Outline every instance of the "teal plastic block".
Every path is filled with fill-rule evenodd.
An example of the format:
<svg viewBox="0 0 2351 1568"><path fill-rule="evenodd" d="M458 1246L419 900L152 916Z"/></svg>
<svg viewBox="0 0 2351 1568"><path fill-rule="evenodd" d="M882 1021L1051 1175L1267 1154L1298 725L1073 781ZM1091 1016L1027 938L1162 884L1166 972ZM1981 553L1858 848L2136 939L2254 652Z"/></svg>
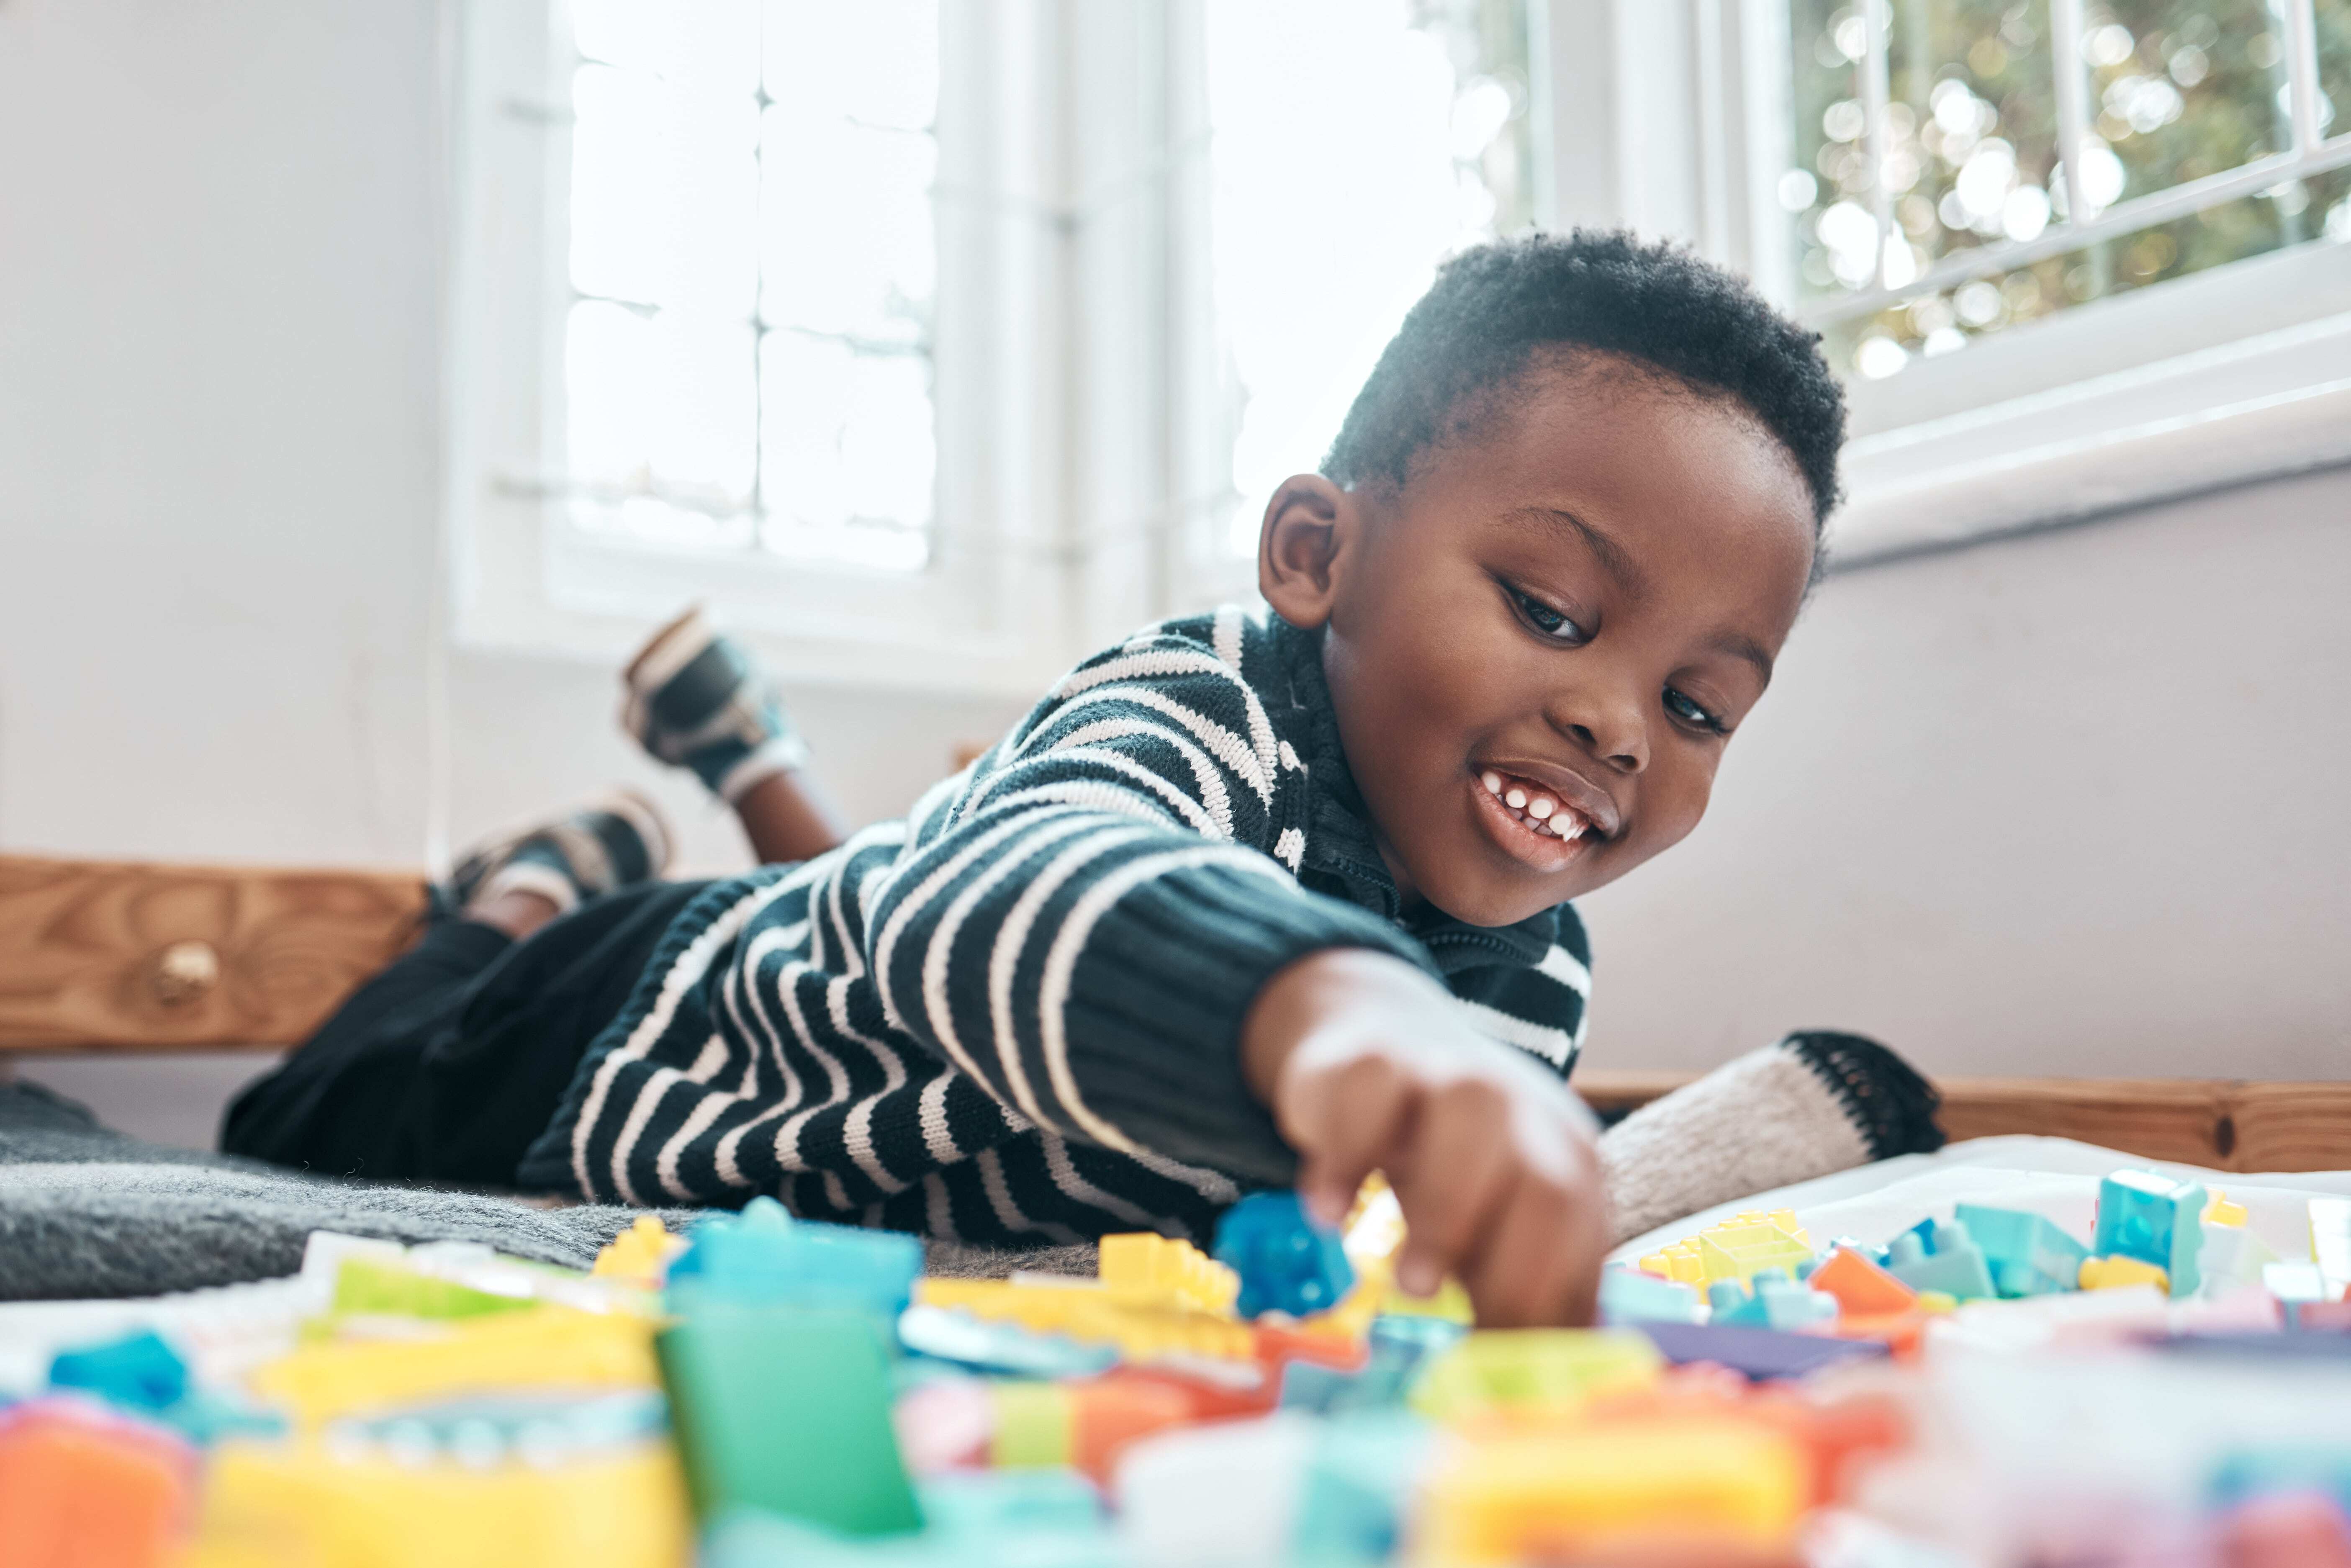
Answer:
<svg viewBox="0 0 2351 1568"><path fill-rule="evenodd" d="M777 1305L862 1311L890 1325L907 1306L924 1262L921 1243L911 1235L797 1219L774 1198L755 1197L737 1216L710 1215L697 1222L689 1235L689 1246L667 1269L665 1302L673 1312L691 1315L706 1304Z"/></svg>
<svg viewBox="0 0 2351 1568"><path fill-rule="evenodd" d="M1766 1328L1792 1332L1836 1318L1838 1308L1835 1299L1790 1278L1785 1270L1775 1268L1758 1271L1750 1290L1735 1280L1715 1281L1708 1289L1711 1325Z"/></svg>
<svg viewBox="0 0 2351 1568"><path fill-rule="evenodd" d="M1615 1266L1603 1270L1599 1293L1599 1312L1603 1323L1618 1324L1649 1321L1692 1322L1698 1321L1700 1301L1696 1287L1685 1282L1667 1280L1628 1267Z"/></svg>
<svg viewBox="0 0 2351 1568"><path fill-rule="evenodd" d="M1716 1326L1769 1327L1764 1303L1760 1293L1751 1291L1736 1278L1713 1281L1708 1287L1709 1322Z"/></svg>
<svg viewBox="0 0 2351 1568"><path fill-rule="evenodd" d="M1214 1257L1234 1270L1241 1281L1235 1310L1245 1319L1279 1310L1298 1318L1335 1306L1352 1287L1355 1277L1338 1233L1312 1221L1293 1191L1261 1191L1246 1196L1221 1216L1215 1238Z"/></svg>
<svg viewBox="0 0 2351 1568"><path fill-rule="evenodd" d="M1302 1478L1290 1562L1316 1568L1343 1568L1387 1563L1395 1558L1403 1531L1401 1511L1416 1493L1434 1440L1434 1427L1420 1418L1402 1410L1354 1416L1324 1427Z"/></svg>
<svg viewBox="0 0 2351 1568"><path fill-rule="evenodd" d="M705 1531L698 1568L1126 1568L1127 1562L1104 1518L1098 1492L1073 1470L1024 1469L967 1472L935 1479L922 1486L923 1506L931 1521L921 1532L858 1540L816 1525L746 1510L724 1513Z"/></svg>
<svg viewBox="0 0 2351 1568"><path fill-rule="evenodd" d="M923 1522L890 1423L891 1359L872 1319L862 1312L706 1304L692 1317L658 1335L655 1344L696 1512L708 1520L732 1508L753 1508L862 1538L912 1531Z"/></svg>
<svg viewBox="0 0 2351 1568"><path fill-rule="evenodd" d="M2053 1222L2038 1214L1998 1207L1962 1203L1956 1205L1956 1217L1982 1251L1998 1293L2007 1299L2078 1290L2080 1264L2091 1255L2089 1249Z"/></svg>
<svg viewBox="0 0 2351 1568"><path fill-rule="evenodd" d="M2157 1172L2126 1169L2108 1176L2101 1182L2092 1252L2098 1256L2126 1256L2166 1269L2175 1299L2194 1293L2200 1283L2201 1217L2209 1197L2201 1184L2176 1181Z"/></svg>
<svg viewBox="0 0 2351 1568"><path fill-rule="evenodd" d="M1326 1415L1382 1411L1402 1407L1408 1391L1423 1364L1467 1334L1466 1327L1447 1320L1414 1314L1385 1314L1374 1318L1368 1334L1368 1355L1364 1367L1353 1374L1294 1360L1284 1368L1280 1406Z"/></svg>
<svg viewBox="0 0 2351 1568"><path fill-rule="evenodd" d="M1906 1231L1892 1239L1886 1270L1917 1291L1938 1291L1959 1300L1992 1298L1997 1294L1984 1254L1961 1223L1938 1222L1932 1227L1932 1251L1927 1250L1917 1229Z"/></svg>

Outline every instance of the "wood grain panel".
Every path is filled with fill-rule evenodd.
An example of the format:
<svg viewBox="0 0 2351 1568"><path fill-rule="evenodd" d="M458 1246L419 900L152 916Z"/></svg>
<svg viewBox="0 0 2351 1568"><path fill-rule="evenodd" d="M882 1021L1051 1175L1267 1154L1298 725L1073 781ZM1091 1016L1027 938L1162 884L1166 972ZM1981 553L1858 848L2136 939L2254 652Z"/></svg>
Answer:
<svg viewBox="0 0 2351 1568"><path fill-rule="evenodd" d="M2283 1172L2351 1169L2351 1083L2179 1079L1949 1078L1936 1083L1943 1101L1938 1121L1952 1140L2021 1133L2067 1137L2137 1155L2223 1170ZM1576 1087L1596 1109L1610 1112L1635 1109L1692 1080L1688 1073L1592 1071L1577 1075Z"/></svg>
<svg viewBox="0 0 2351 1568"><path fill-rule="evenodd" d="M413 942L426 899L422 877L379 873L227 868L0 856L0 1051L279 1048L304 1039L347 994Z"/></svg>

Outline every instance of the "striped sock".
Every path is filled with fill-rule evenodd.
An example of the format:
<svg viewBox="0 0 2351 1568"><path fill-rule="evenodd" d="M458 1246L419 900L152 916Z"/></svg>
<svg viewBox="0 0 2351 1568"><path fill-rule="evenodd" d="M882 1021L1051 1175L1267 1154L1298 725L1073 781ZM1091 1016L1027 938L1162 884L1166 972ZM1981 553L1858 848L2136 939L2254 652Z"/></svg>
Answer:
<svg viewBox="0 0 2351 1568"><path fill-rule="evenodd" d="M622 723L655 758L691 769L711 791L731 803L768 776L806 766L810 753L755 660L739 643L721 633L698 607L662 630L624 670Z"/></svg>
<svg viewBox="0 0 2351 1568"><path fill-rule="evenodd" d="M666 867L672 852L672 838L656 808L642 797L623 790L574 813L501 839L475 851L453 871L445 899L452 909L509 892L528 892L546 898L560 912L569 912L585 899L655 877Z"/></svg>

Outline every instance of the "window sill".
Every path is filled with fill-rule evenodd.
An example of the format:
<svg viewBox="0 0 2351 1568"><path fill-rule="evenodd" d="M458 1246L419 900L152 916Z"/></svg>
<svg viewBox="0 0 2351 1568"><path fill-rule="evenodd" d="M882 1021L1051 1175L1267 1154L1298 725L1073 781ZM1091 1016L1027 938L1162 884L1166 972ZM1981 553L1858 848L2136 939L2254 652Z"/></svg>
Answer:
<svg viewBox="0 0 2351 1568"><path fill-rule="evenodd" d="M1848 502L1830 525L1831 570L1841 570L2090 519L2231 486L2351 462L2351 312L1851 441L1844 451Z"/></svg>

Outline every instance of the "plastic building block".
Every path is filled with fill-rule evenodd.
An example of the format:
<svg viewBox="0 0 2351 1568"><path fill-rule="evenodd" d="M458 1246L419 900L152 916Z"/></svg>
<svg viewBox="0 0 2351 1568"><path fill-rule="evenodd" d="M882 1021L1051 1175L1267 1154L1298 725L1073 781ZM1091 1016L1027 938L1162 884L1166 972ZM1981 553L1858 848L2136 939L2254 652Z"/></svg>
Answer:
<svg viewBox="0 0 2351 1568"><path fill-rule="evenodd" d="M1599 1297L1600 1316L1604 1323L1616 1324L1643 1321L1698 1322L1699 1299L1694 1285L1649 1272L1612 1266L1602 1272Z"/></svg>
<svg viewBox="0 0 2351 1568"><path fill-rule="evenodd" d="M1645 1272L1673 1281L1695 1286L1707 1283L1707 1277L1697 1247L1691 1242L1671 1244L1658 1252L1645 1256L1638 1260L1638 1268Z"/></svg>
<svg viewBox="0 0 2351 1568"><path fill-rule="evenodd" d="M1280 1404L1323 1414L1399 1408L1425 1363L1452 1346L1468 1332L1462 1325L1444 1319L1409 1314L1383 1314L1368 1326L1366 1364L1351 1373L1301 1362L1291 1362L1285 1367Z"/></svg>
<svg viewBox="0 0 2351 1568"><path fill-rule="evenodd" d="M2200 1294L2214 1295L2247 1286L2259 1286L2265 1266L2279 1260L2276 1253L2250 1226L2223 1224L2210 1219L2201 1221L2202 1242L2199 1259Z"/></svg>
<svg viewBox="0 0 2351 1568"><path fill-rule="evenodd" d="M2156 1172L2126 1169L2106 1176L2100 1185L2095 1228L2090 1251L2099 1257L2129 1257L2165 1270L2174 1297L2193 1293L2199 1284L2200 1218L2206 1204L2205 1188L2193 1182L2177 1182Z"/></svg>
<svg viewBox="0 0 2351 1568"><path fill-rule="evenodd" d="M2169 1291L2170 1282L2165 1270L2160 1267L2132 1257L2095 1257L2085 1260L2079 1268L2078 1287L2085 1291L2096 1291L2152 1284L2158 1291Z"/></svg>
<svg viewBox="0 0 2351 1568"><path fill-rule="evenodd" d="M1301 1317L1334 1307L1354 1284L1355 1274L1340 1235L1312 1223L1293 1191L1270 1191L1249 1194L1225 1212L1217 1228L1216 1259L1235 1271L1240 1283L1235 1307L1242 1317L1252 1319L1273 1310Z"/></svg>
<svg viewBox="0 0 2351 1568"><path fill-rule="evenodd" d="M863 1311L890 1325L907 1305L923 1261L921 1242L910 1235L797 1219L772 1198L758 1197L737 1216L711 1215L695 1223L687 1248L668 1265L665 1299L673 1311L691 1314L705 1303Z"/></svg>
<svg viewBox="0 0 2351 1568"><path fill-rule="evenodd" d="M947 1474L925 1481L918 1490L927 1530L942 1535L976 1537L1008 1534L1049 1533L1090 1534L1104 1527L1104 1513L1100 1491L1076 1474L1065 1469L1019 1469Z"/></svg>
<svg viewBox="0 0 2351 1568"><path fill-rule="evenodd" d="M1996 1292L1984 1255L1959 1222L1938 1222L1932 1228L1933 1250L1923 1249L1917 1232L1908 1230L1892 1239L1887 1271L1917 1291L1938 1291L1962 1301L1994 1297Z"/></svg>
<svg viewBox="0 0 2351 1568"><path fill-rule="evenodd" d="M693 1316L662 1333L655 1343L696 1513L706 1520L732 1507L756 1507L857 1536L883 1535L919 1529L921 1518L890 1422L889 1354L870 1316L861 1311L704 1304Z"/></svg>
<svg viewBox="0 0 2351 1568"><path fill-rule="evenodd" d="M622 1430L558 1452L517 1446L515 1457L491 1458L468 1448L470 1427L461 1419L447 1450L419 1449L397 1436L378 1444L225 1444L214 1455L205 1480L203 1523L192 1556L173 1568L264 1568L298 1564L333 1568L573 1568L587 1562L611 1568L678 1568L691 1557L691 1521L676 1455L670 1444Z"/></svg>
<svg viewBox="0 0 2351 1568"><path fill-rule="evenodd" d="M355 1256L343 1260L337 1271L332 1308L335 1312L438 1319L458 1319L531 1310L539 1304L531 1295L496 1292L420 1271L403 1262L394 1263Z"/></svg>
<svg viewBox="0 0 2351 1568"><path fill-rule="evenodd" d="M285 1406L301 1422L314 1422L375 1407L486 1392L551 1387L581 1390L653 1387L659 1383L647 1321L627 1314L595 1314L547 1306L537 1311L461 1321L431 1339L368 1340L307 1344L257 1369L249 1380L256 1396Z"/></svg>
<svg viewBox="0 0 2351 1568"><path fill-rule="evenodd" d="M2209 1200L2201 1217L2201 1223L2233 1228L2242 1228L2247 1225L2249 1215L2244 1206L2228 1198L2224 1188L2210 1188Z"/></svg>
<svg viewBox="0 0 2351 1568"><path fill-rule="evenodd" d="M1235 1412L1217 1409L1203 1390L1175 1380L1144 1376L1113 1375L1077 1382L1053 1383L997 1381L987 1385L995 1426L986 1454L989 1464L1003 1468L1069 1467L1106 1482L1123 1453L1134 1443L1159 1432Z"/></svg>
<svg viewBox="0 0 2351 1568"><path fill-rule="evenodd" d="M2312 1241L2312 1260L2325 1282L2330 1299L2341 1300L2351 1286L2351 1198L2320 1197L2308 1200L2308 1213Z"/></svg>
<svg viewBox="0 0 2351 1568"><path fill-rule="evenodd" d="M1769 1326L1760 1292L1751 1292L1737 1279L1721 1279L1714 1281L1708 1287L1708 1322L1724 1325Z"/></svg>
<svg viewBox="0 0 2351 1568"><path fill-rule="evenodd" d="M1447 1422L1485 1414L1554 1416L1571 1413L1596 1396L1642 1388L1656 1382L1664 1362L1646 1333L1631 1330L1516 1330L1472 1333L1433 1361L1409 1393L1409 1406L1424 1416Z"/></svg>
<svg viewBox="0 0 2351 1568"><path fill-rule="evenodd" d="M1675 1364L1713 1363L1757 1381L1800 1376L1832 1364L1886 1355L1888 1344L1877 1339L1830 1337L1752 1327L1649 1322L1638 1325L1638 1332L1653 1342L1665 1359Z"/></svg>
<svg viewBox="0 0 2351 1568"><path fill-rule="evenodd" d="M650 1215L641 1215L623 1231L600 1249L590 1271L592 1277L611 1279L646 1290L658 1290L663 1285L668 1265L687 1246L684 1239L671 1234L659 1219Z"/></svg>
<svg viewBox="0 0 2351 1568"><path fill-rule="evenodd" d="M1699 1233L1687 1244L1695 1246L1707 1282L1726 1278L1750 1279L1760 1270L1774 1267L1791 1270L1814 1257L1807 1239L1790 1210L1748 1211Z"/></svg>
<svg viewBox="0 0 2351 1568"><path fill-rule="evenodd" d="M1078 1281L1047 1282L924 1279L915 1283L916 1301L922 1305L957 1309L985 1320L1014 1322L1034 1332L1062 1335L1081 1343L1111 1345L1129 1360L1144 1361L1174 1355L1245 1362L1255 1360L1259 1338L1248 1324L1209 1314L1126 1307L1114 1302L1098 1281Z"/></svg>
<svg viewBox="0 0 2351 1568"><path fill-rule="evenodd" d="M1790 1279L1784 1270L1775 1268L1758 1271L1749 1288L1734 1279L1717 1280L1708 1287L1709 1322L1717 1324L1753 1326L1792 1331L1836 1318L1839 1305L1834 1297Z"/></svg>
<svg viewBox="0 0 2351 1568"><path fill-rule="evenodd" d="M164 1568L174 1561L190 1522L195 1477L193 1457L185 1445L154 1429L53 1402L35 1402L0 1414L0 1568Z"/></svg>
<svg viewBox="0 0 2351 1568"><path fill-rule="evenodd" d="M1917 1293L1855 1249L1840 1245L1806 1278L1809 1287L1835 1298L1842 1313L1848 1316L1901 1312L1910 1310L1916 1303Z"/></svg>
<svg viewBox="0 0 2351 1568"><path fill-rule="evenodd" d="M910 1306L898 1319L899 1343L910 1352L975 1369L1029 1377L1081 1376L1105 1371L1118 1361L1118 1353L1109 1345L1082 1343L1065 1335L1035 1332L1012 1322L991 1322L967 1312L925 1305Z"/></svg>
<svg viewBox="0 0 2351 1568"><path fill-rule="evenodd" d="M1241 1283L1234 1271L1184 1241L1150 1233L1103 1235L1099 1243L1099 1277L1113 1300L1122 1305L1199 1312L1220 1316L1232 1315Z"/></svg>
<svg viewBox="0 0 2351 1568"><path fill-rule="evenodd" d="M1374 1564L1393 1561L1402 1531L1402 1510L1407 1507L1427 1466L1435 1434L1426 1423L1399 1409L1325 1426L1307 1464L1291 1532L1291 1562L1300 1564Z"/></svg>
<svg viewBox="0 0 2351 1568"><path fill-rule="evenodd" d="M1962 1203L1956 1205L1956 1218L1983 1253L1999 1296L2011 1299L2075 1290L2081 1263L2090 1251L2055 1223L2038 1214L2006 1207Z"/></svg>
<svg viewBox="0 0 2351 1568"><path fill-rule="evenodd" d="M1761 1554L1784 1550L1800 1520L1809 1489L1803 1455L1786 1436L1746 1420L1695 1418L1614 1425L1510 1436L1461 1445L1440 1464L1428 1481L1418 1521L1415 1560L1475 1568L1479 1565L1576 1559L1650 1541L1668 1540L1686 1552L1702 1543Z"/></svg>
<svg viewBox="0 0 2351 1568"><path fill-rule="evenodd" d="M52 1360L47 1379L52 1388L78 1390L124 1408L152 1413L180 1404L189 1392L189 1375L185 1363L160 1336L148 1330L93 1346L57 1354Z"/></svg>

